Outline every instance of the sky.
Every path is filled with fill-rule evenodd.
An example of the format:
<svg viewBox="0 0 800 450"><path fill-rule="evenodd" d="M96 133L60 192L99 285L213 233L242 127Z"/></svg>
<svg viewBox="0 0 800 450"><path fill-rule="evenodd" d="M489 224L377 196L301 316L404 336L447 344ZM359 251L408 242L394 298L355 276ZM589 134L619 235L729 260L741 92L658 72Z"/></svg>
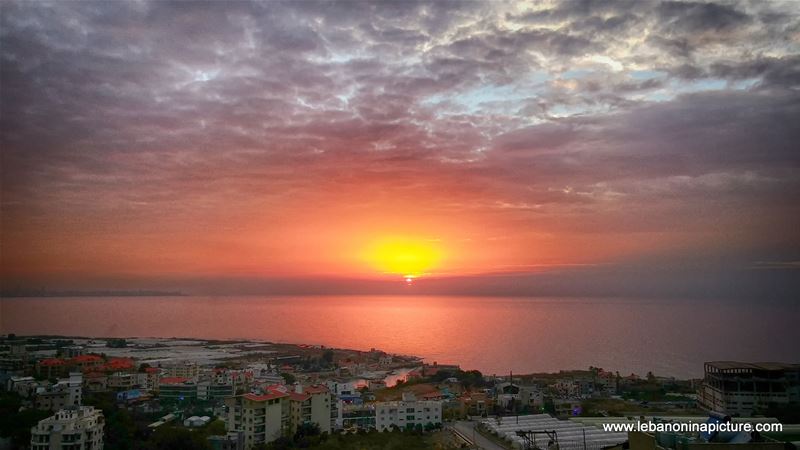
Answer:
<svg viewBox="0 0 800 450"><path fill-rule="evenodd" d="M299 293L349 292L564 295L797 296L800 264L800 23L796 2L572 1L562 2L142 2L2 2L0 24L0 126L1 164L0 271L4 288L176 288L190 292Z"/></svg>

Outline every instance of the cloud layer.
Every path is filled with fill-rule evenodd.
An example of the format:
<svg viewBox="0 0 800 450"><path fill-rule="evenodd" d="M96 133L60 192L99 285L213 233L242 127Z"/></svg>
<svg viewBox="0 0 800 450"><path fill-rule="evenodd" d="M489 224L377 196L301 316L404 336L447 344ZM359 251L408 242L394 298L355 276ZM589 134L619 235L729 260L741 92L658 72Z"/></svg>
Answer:
<svg viewBox="0 0 800 450"><path fill-rule="evenodd" d="M132 277L152 280L167 277L366 275L354 255L371 233L407 234L443 243L452 257L441 269L443 275L518 272L541 266L632 264L647 258L653 265L702 255L705 261L735 261L740 269L770 262L784 268L799 260L800 24L794 2L613 2L573 1L533 5L493 2L124 2L3 2L0 32L0 144L2 148L2 269L4 280L36 282Z"/></svg>

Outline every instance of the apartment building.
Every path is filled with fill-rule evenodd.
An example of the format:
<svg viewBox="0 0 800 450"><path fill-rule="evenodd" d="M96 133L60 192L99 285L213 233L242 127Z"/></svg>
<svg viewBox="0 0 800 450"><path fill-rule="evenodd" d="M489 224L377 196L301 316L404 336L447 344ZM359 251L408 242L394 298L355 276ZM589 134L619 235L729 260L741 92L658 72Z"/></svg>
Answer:
<svg viewBox="0 0 800 450"><path fill-rule="evenodd" d="M412 394L404 393L402 401L382 402L375 403L375 421L377 430L382 431L390 430L392 426L396 426L402 429L416 427L418 424L424 427L430 424L434 425L441 424L442 420L442 401L422 401L416 400Z"/></svg>
<svg viewBox="0 0 800 450"><path fill-rule="evenodd" d="M208 381L202 381L197 383L197 396L198 400L212 401L219 400L235 395L235 388L233 384L227 384Z"/></svg>
<svg viewBox="0 0 800 450"><path fill-rule="evenodd" d="M259 444L265 444L271 442L280 437L289 426L290 409L289 394L284 392L276 391L270 391L263 394L250 393L224 399L228 409L227 432L242 432L243 436L244 448L248 450Z"/></svg>
<svg viewBox="0 0 800 450"><path fill-rule="evenodd" d="M293 391L289 392L290 410L290 432L294 433L299 425L306 423L316 423L319 427L321 432L325 432L330 433L332 428L331 419L331 411L332 397L328 388L322 385L314 385L305 387L300 384L296 384Z"/></svg>
<svg viewBox="0 0 800 450"><path fill-rule="evenodd" d="M82 374L77 372L71 372L68 378L59 379L58 382L50 386L37 388L35 393L34 404L37 409L44 410L56 411L67 408L80 406L82 403L82 389L83 381Z"/></svg>
<svg viewBox="0 0 800 450"><path fill-rule="evenodd" d="M197 379L200 373L200 369L197 363L186 361L188 362L182 362L170 364L163 367L166 377L180 377L194 380Z"/></svg>
<svg viewBox="0 0 800 450"><path fill-rule="evenodd" d="M763 409L772 404L783 405L800 402L800 364L792 364L768 362L764 363L746 363L730 361L717 361L704 363L705 378L700 389L700 405L709 410L734 415L750 416L759 409Z"/></svg>
<svg viewBox="0 0 800 450"><path fill-rule="evenodd" d="M103 439L104 419L101 411L90 406L83 406L58 411L55 415L41 421L31 429L31 450L67 450L71 449L94 450L103 450Z"/></svg>
<svg viewBox="0 0 800 450"><path fill-rule="evenodd" d="M188 378L184 377L166 377L159 380L159 397L164 401L178 401L193 400L197 399L198 391L197 384Z"/></svg>

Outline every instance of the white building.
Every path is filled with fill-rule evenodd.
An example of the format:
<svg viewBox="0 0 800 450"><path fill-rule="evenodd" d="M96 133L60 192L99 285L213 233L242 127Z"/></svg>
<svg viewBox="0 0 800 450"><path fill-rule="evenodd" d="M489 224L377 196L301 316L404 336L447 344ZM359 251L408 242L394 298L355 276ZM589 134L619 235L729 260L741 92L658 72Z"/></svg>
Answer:
<svg viewBox="0 0 800 450"><path fill-rule="evenodd" d="M358 395L358 390L363 387L367 386L366 380L360 379L350 379L346 380L338 379L330 379L326 381L326 385L332 394L339 396L345 396Z"/></svg>
<svg viewBox="0 0 800 450"><path fill-rule="evenodd" d="M441 424L442 420L442 401L417 401L412 394L403 394L403 400L390 402L377 402L375 405L375 421L377 430L381 431L390 430L393 425L402 429L416 427L418 424L424 427L430 424L434 425Z"/></svg>
<svg viewBox="0 0 800 450"><path fill-rule="evenodd" d="M80 406L82 403L82 392L83 378L81 372L70 372L69 378L59 379L57 383L48 387L41 387L36 389L34 404L37 409L56 411L62 409Z"/></svg>
<svg viewBox="0 0 800 450"><path fill-rule="evenodd" d="M104 419L101 411L90 406L60 410L54 415L41 421L31 429L31 450L65 450L70 449L103 450L103 437Z"/></svg>
<svg viewBox="0 0 800 450"><path fill-rule="evenodd" d="M189 428L193 428L200 427L207 425L212 419L208 416L191 416L183 421L184 426Z"/></svg>

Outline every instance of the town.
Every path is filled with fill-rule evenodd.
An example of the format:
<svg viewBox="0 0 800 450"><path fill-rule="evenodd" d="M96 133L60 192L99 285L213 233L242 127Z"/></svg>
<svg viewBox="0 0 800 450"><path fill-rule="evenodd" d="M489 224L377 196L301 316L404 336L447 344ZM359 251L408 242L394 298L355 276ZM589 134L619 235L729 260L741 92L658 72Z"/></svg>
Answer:
<svg viewBox="0 0 800 450"><path fill-rule="evenodd" d="M782 423L782 431L735 438L737 449L777 450L800 437L800 409L800 364L708 362L702 379L683 380L651 374L622 374L596 367L545 374L484 374L452 364L428 363L414 356L389 354L376 349L364 351L267 342L140 338L92 338L8 335L0 339L0 384L2 388L0 448L62 449L191 448L238 450L293 448L345 448L361 439L401 441L395 448L529 448L598 449L603 448L678 449L676 442L698 444L720 442L696 437L668 438L637 432L607 431L601 425L646 420L673 422L703 422L713 416L752 423Z"/></svg>

